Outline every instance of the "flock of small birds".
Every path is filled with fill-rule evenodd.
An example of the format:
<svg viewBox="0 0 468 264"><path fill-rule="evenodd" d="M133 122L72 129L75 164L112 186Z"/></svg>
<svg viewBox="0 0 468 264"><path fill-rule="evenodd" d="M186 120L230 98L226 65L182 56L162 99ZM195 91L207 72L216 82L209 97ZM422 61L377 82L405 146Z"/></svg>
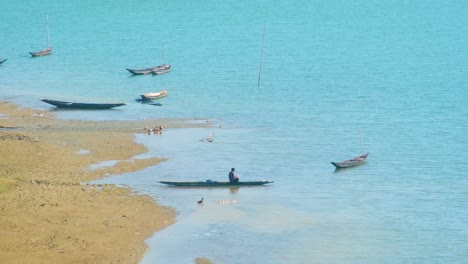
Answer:
<svg viewBox="0 0 468 264"><path fill-rule="evenodd" d="M146 127L142 129L147 132L149 136L152 133L157 134L161 134L163 130L163 126L157 126L153 128L149 127ZM167 125L164 125L164 127L167 127Z"/></svg>

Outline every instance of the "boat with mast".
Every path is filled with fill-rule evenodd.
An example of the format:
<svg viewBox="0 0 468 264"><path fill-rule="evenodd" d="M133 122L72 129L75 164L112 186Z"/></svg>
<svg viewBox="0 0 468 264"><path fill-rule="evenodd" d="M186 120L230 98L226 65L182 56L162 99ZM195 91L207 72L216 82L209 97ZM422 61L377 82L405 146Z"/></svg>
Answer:
<svg viewBox="0 0 468 264"><path fill-rule="evenodd" d="M158 75L162 74L167 73L170 71L171 67L171 65L165 63L164 51L162 45L161 46L163 58L163 64L156 66L145 68L137 69L133 69L127 68L127 72L128 71L134 75L144 75L149 74Z"/></svg>
<svg viewBox="0 0 468 264"><path fill-rule="evenodd" d="M369 153L365 153L364 151L362 139L362 135L360 135L361 143L361 148L362 154L358 156L354 157L350 159L336 162L332 162L330 163L336 167L336 169L338 169L347 168L359 165L365 162L366 162L367 158Z"/></svg>
<svg viewBox="0 0 468 264"><path fill-rule="evenodd" d="M39 51L33 52L28 52L30 53L32 57L37 57L42 56L49 55L52 53L52 49L50 46L49 28L48 16L46 16L46 21L47 39L47 48L44 49Z"/></svg>

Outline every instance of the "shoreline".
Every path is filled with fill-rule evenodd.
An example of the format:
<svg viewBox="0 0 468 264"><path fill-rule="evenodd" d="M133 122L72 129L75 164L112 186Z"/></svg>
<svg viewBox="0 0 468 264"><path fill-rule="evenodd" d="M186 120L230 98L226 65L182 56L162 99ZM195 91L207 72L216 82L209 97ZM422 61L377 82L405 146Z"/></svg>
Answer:
<svg viewBox="0 0 468 264"><path fill-rule="evenodd" d="M134 141L134 133L147 133L141 129L148 125L164 123L168 128L207 126L204 124L188 124L180 120L107 121L101 122L57 119L53 113L46 111L20 108L17 104L2 101L0 105L0 155L4 158L0 160L0 248L1 263L139 263L148 248L144 241L157 231L175 223L175 209L159 205L155 200L146 195L139 194L129 188L105 184L91 184L87 182L115 175L137 171L158 164L166 159L156 157L136 159L132 158L147 151L146 147ZM100 167L90 170L91 165L111 160L119 161L114 165L109 167Z"/></svg>

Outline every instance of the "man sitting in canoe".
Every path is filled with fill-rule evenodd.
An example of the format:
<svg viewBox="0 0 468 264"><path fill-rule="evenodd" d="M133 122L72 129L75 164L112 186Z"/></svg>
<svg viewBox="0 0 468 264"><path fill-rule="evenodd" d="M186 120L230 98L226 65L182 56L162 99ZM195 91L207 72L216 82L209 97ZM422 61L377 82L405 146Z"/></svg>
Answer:
<svg viewBox="0 0 468 264"><path fill-rule="evenodd" d="M233 167L229 173L229 182L231 183L235 183L239 182L239 178L237 174L235 172L235 167L234 169Z"/></svg>

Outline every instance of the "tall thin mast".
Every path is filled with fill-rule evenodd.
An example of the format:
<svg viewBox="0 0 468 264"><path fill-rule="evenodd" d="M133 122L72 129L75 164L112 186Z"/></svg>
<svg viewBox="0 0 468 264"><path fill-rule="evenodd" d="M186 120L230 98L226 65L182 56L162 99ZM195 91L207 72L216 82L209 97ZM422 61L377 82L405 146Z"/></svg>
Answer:
<svg viewBox="0 0 468 264"><path fill-rule="evenodd" d="M364 154L363 142L362 137L361 131L359 131L360 135L361 146L362 154Z"/></svg>
<svg viewBox="0 0 468 264"><path fill-rule="evenodd" d="M265 20L264 27L264 28L262 40L262 47L261 52L260 65L259 69L258 84L258 88L260 85L261 76L262 66L263 58L264 46L264 42L266 26L266 22Z"/></svg>
<svg viewBox="0 0 468 264"><path fill-rule="evenodd" d="M47 37L47 48L50 48L50 42L49 33L49 29L48 16L46 16L46 21Z"/></svg>
<svg viewBox="0 0 468 264"><path fill-rule="evenodd" d="M161 48L163 59L163 64L167 64L165 62L165 56L164 52L163 43L161 43Z"/></svg>

